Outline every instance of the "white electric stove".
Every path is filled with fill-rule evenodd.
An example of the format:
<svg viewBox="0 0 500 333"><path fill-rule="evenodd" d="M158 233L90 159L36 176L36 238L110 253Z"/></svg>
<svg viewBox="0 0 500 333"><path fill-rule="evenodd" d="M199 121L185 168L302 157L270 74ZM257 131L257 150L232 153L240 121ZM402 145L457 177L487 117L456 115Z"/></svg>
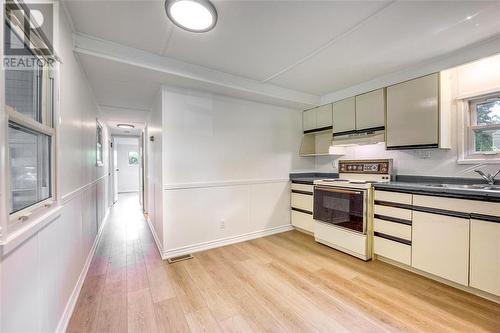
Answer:
<svg viewBox="0 0 500 333"><path fill-rule="evenodd" d="M392 173L392 159L383 160L363 160L353 161L343 160L339 161L339 178L318 180L314 182L314 205L313 214L315 222L314 234L316 241L365 260L371 259L372 255L372 221L373 193L372 184L390 181Z"/></svg>

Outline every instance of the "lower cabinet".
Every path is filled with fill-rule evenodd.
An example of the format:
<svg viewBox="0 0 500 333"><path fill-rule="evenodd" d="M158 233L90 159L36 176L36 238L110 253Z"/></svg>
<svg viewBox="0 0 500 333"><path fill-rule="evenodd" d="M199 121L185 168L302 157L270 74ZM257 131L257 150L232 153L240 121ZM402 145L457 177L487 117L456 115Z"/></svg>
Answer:
<svg viewBox="0 0 500 333"><path fill-rule="evenodd" d="M411 265L411 245L405 244L378 236L374 236L374 253L376 254L407 265Z"/></svg>
<svg viewBox="0 0 500 333"><path fill-rule="evenodd" d="M291 224L296 227L309 232L313 233L314 231L314 222L312 214L302 212L294 210L292 207L291 216Z"/></svg>
<svg viewBox="0 0 500 333"><path fill-rule="evenodd" d="M295 227L299 228L299 230L304 230L313 234L314 230L313 209L313 196L314 188L312 184L306 184L296 183L292 182L291 187L291 224Z"/></svg>
<svg viewBox="0 0 500 333"><path fill-rule="evenodd" d="M470 231L470 286L490 293L495 295L500 296L500 223L496 223L487 221L472 219Z"/></svg>
<svg viewBox="0 0 500 333"><path fill-rule="evenodd" d="M412 267L435 275L454 282L467 286L468 284L469 262L469 219L428 213L417 211L413 211L412 239Z"/></svg>

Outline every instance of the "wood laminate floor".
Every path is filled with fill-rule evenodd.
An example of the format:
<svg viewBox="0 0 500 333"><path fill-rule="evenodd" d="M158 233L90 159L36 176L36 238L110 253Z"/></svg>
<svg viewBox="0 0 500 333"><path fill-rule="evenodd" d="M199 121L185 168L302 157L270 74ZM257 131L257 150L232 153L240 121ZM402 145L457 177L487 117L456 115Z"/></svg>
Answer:
<svg viewBox="0 0 500 333"><path fill-rule="evenodd" d="M161 260L146 222L141 214L137 194L121 195L118 203L114 206L87 276L68 329L71 332L327 332L500 332L500 305L378 261L365 262L316 243L312 237L293 231L194 254L196 258L171 265Z"/></svg>

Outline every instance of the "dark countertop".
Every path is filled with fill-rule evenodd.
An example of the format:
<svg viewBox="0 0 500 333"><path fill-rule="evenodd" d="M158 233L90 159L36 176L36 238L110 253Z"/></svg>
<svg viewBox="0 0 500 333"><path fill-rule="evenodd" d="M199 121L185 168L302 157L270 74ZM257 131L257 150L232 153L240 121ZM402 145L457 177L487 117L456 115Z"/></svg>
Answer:
<svg viewBox="0 0 500 333"><path fill-rule="evenodd" d="M288 176L290 176L290 180L294 183L313 185L313 184L315 180L319 180L327 178L338 178L338 173L326 173L314 172L310 172L308 173L292 173Z"/></svg>
<svg viewBox="0 0 500 333"><path fill-rule="evenodd" d="M419 194L435 196L455 198L496 202L500 202L500 191L496 190L473 189L442 187L437 187L427 186L430 184L461 184L465 185L470 184L484 184L484 182L478 179L464 178L432 177L406 176L397 176L396 181L392 181L388 183L382 183L374 184L375 189L383 189L406 193Z"/></svg>

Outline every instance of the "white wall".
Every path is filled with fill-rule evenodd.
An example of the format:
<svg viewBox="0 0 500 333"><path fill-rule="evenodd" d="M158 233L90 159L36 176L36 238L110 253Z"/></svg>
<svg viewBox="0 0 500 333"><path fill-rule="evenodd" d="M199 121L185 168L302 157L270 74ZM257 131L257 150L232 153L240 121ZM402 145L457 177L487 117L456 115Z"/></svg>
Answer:
<svg viewBox="0 0 500 333"><path fill-rule="evenodd" d="M164 254L171 256L221 244L221 240L232 241L284 230L290 227L289 214L289 193L288 176L291 169L313 169L315 160L298 158L298 153L302 136L301 112L280 107L190 90L184 90L165 87L163 93L163 137L164 231Z"/></svg>
<svg viewBox="0 0 500 333"><path fill-rule="evenodd" d="M135 152L139 153L139 146L138 142L135 144L126 144L118 143L116 146L117 151L118 177L118 192L137 192L140 190L139 181L139 165L129 165L128 160L128 156L129 152Z"/></svg>
<svg viewBox="0 0 500 333"><path fill-rule="evenodd" d="M93 100L84 75L73 53L71 30L62 10L60 16L61 44L59 52L63 62L60 68L60 120L57 137L59 155L57 162L58 203L51 209L52 217L27 222L36 226L45 225L33 233L23 233L28 238L21 237L22 242L10 242L2 246L0 253L0 301L1 307L0 332L53 332L57 330L64 330L64 326L71 315L72 306L76 300L95 241L107 210L107 144L104 149L104 167L96 167L95 148L97 108ZM107 142L108 134L104 127L104 142Z"/></svg>
<svg viewBox="0 0 500 333"><path fill-rule="evenodd" d="M160 251L163 252L163 175L163 167L162 162L163 154L163 150L162 107L162 91L160 91L155 98L147 124L145 132L145 150L146 166L145 175L146 211L152 231ZM153 136L153 141L150 140Z"/></svg>

